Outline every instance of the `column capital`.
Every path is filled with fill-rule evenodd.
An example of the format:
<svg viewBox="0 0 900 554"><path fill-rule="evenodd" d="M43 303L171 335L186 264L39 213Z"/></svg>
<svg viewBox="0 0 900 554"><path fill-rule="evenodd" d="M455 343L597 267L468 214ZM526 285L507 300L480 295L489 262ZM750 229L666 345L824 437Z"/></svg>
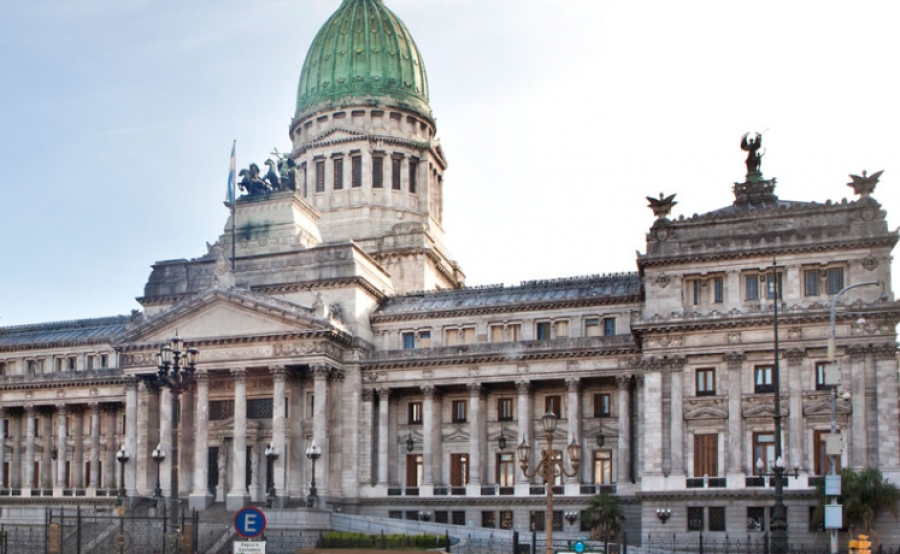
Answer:
<svg viewBox="0 0 900 554"><path fill-rule="evenodd" d="M210 378L208 371L196 371L194 375L195 384L208 386Z"/></svg>
<svg viewBox="0 0 900 554"><path fill-rule="evenodd" d="M65 416L67 412L68 406L66 403L56 403L55 406L57 413L61 416Z"/></svg>
<svg viewBox="0 0 900 554"><path fill-rule="evenodd" d="M577 393L580 389L580 378L576 377L570 377L565 379L566 388L568 392L575 392Z"/></svg>
<svg viewBox="0 0 900 554"><path fill-rule="evenodd" d="M531 382L522 380L524 381L517 381L516 384L517 391L519 395L525 394L529 394L531 391Z"/></svg>
<svg viewBox="0 0 900 554"><path fill-rule="evenodd" d="M797 366L802 365L803 360L806 358L806 351L799 349L791 349L784 352L784 356L788 361L788 366Z"/></svg>
<svg viewBox="0 0 900 554"><path fill-rule="evenodd" d="M35 407L34 405L29 403L24 405L24 409L28 417L34 418L35 416Z"/></svg>
<svg viewBox="0 0 900 554"><path fill-rule="evenodd" d="M314 375L314 380L327 379L331 373L332 369L330 366L323 364L319 365L314 365L310 368Z"/></svg>
<svg viewBox="0 0 900 554"><path fill-rule="evenodd" d="M892 343L887 343L885 344L877 345L873 347L874 353L877 360L897 360L897 345Z"/></svg>
<svg viewBox="0 0 900 554"><path fill-rule="evenodd" d="M361 392L362 400L365 402L373 402L376 391L374 389L364 388Z"/></svg>
<svg viewBox="0 0 900 554"><path fill-rule="evenodd" d="M329 378L333 381L338 382L343 382L346 376L346 372L341 369L332 368Z"/></svg>
<svg viewBox="0 0 900 554"><path fill-rule="evenodd" d="M739 352L731 352L723 355L723 360L728 364L728 368L735 370L740 370L744 362L747 358L746 354Z"/></svg>
<svg viewBox="0 0 900 554"><path fill-rule="evenodd" d="M475 382L471 382L467 384L467 388L470 392L470 396L480 396L483 388L481 383Z"/></svg>
<svg viewBox="0 0 900 554"><path fill-rule="evenodd" d="M619 389L626 389L630 388L631 382L631 375L620 375L616 377L617 387Z"/></svg>
<svg viewBox="0 0 900 554"><path fill-rule="evenodd" d="M230 370L230 372L234 378L235 383L246 383L247 373L246 368L235 368Z"/></svg>
<svg viewBox="0 0 900 554"><path fill-rule="evenodd" d="M284 366L273 366L269 368L271 374L276 381L285 381L287 377L287 368Z"/></svg>
<svg viewBox="0 0 900 554"><path fill-rule="evenodd" d="M846 353L850 356L851 360L856 361L860 361L864 360L866 355L869 351L868 347L864 345L853 345L846 347Z"/></svg>
<svg viewBox="0 0 900 554"><path fill-rule="evenodd" d="M436 388L431 385L421 386L421 390L425 399L429 399L430 400L435 398L436 392Z"/></svg>
<svg viewBox="0 0 900 554"><path fill-rule="evenodd" d="M94 415L99 416L100 412L100 403L96 401L88 402L88 406L91 410L92 415Z"/></svg>
<svg viewBox="0 0 900 554"><path fill-rule="evenodd" d="M388 400L390 396L391 392L391 389L387 388L381 388L383 389L378 389L377 393L379 398L380 399L384 400Z"/></svg>
<svg viewBox="0 0 900 554"><path fill-rule="evenodd" d="M139 382L138 378L132 377L124 377L124 383L126 391L137 391Z"/></svg>

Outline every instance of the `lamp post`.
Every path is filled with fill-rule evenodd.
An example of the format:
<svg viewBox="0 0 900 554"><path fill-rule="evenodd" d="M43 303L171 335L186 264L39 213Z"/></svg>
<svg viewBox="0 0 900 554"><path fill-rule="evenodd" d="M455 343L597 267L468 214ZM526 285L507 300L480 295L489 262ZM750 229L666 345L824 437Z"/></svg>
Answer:
<svg viewBox="0 0 900 554"><path fill-rule="evenodd" d="M879 300L887 300L883 282L863 282L847 286L837 292L832 300L830 308L830 331L827 349L828 362L831 368L824 373L825 384L831 387L830 432L831 436L836 436L836 409L838 388L840 384L840 372L833 376L836 358L836 327L835 323L837 302L840 296L847 291L856 288L866 286L879 286L883 289ZM830 549L831 554L837 554L838 548L838 528L829 529ZM830 460L830 475L836 476L838 455L831 455ZM830 505L837 505L837 496L831 495Z"/></svg>
<svg viewBox="0 0 900 554"><path fill-rule="evenodd" d="M156 464L156 485L154 490L153 505L154 509L158 508L159 499L161 498L160 473L160 463L165 460L165 453L162 448L162 444L158 444L151 454L152 459Z"/></svg>
<svg viewBox="0 0 900 554"><path fill-rule="evenodd" d="M176 335L168 344L162 347L157 354L157 380L160 387L166 387L170 392L172 407L172 418L170 436L170 448L174 448L176 440L176 431L174 417L177 410L180 393L192 385L196 368L196 363L199 353L196 348L189 348L183 352L182 348L184 344L183 340ZM170 460L171 504L170 514L171 520L171 533L167 539L167 543L171 543L172 553L176 550L178 535L178 500L179 496L176 460Z"/></svg>
<svg viewBox="0 0 900 554"><path fill-rule="evenodd" d="M276 498L276 493L274 483L274 475L271 474L274 470L274 461L278 459L280 453L274 445L274 441L266 447L264 452L265 456L269 463L267 465L267 490L266 507L270 508L274 505Z"/></svg>
<svg viewBox="0 0 900 554"><path fill-rule="evenodd" d="M547 501L545 526L546 530L546 554L553 554L552 538L553 524L553 481L558 469L561 474L571 477L576 475L580 466L581 454L581 446L573 440L567 448L572 468L571 473L566 470L562 457L556 459L553 449L553 434L556 428L558 421L557 415L552 412L547 412L541 420L544 429L547 446L541 453L541 460L536 468L530 474L528 470L531 448L524 440L517 448L517 453L523 474L529 478L539 475L545 482Z"/></svg>
<svg viewBox="0 0 900 554"><path fill-rule="evenodd" d="M657 518L661 521L664 526L672 514L671 509L664 508L666 509L657 509L656 512Z"/></svg>
<svg viewBox="0 0 900 554"><path fill-rule="evenodd" d="M125 463L129 460L129 456L125 449L124 445L122 445L116 454L116 458L120 465L120 471L119 490L117 498L117 506L123 506L125 494L124 475L124 469Z"/></svg>
<svg viewBox="0 0 900 554"><path fill-rule="evenodd" d="M788 547L786 512L784 501L784 464L782 456L782 419L780 401L780 372L778 322L778 309L780 298L779 276L777 262L773 257L773 268L771 286L774 311L774 365L773 372L775 439L775 452L774 483L775 493L774 505L772 509L771 534L771 546L773 554L786 554Z"/></svg>
<svg viewBox="0 0 900 554"><path fill-rule="evenodd" d="M322 456L322 449L313 442L306 450L306 456L312 462L311 471L311 483L308 496L307 497L307 507L310 508L314 507L318 499L315 476L315 469L316 461Z"/></svg>

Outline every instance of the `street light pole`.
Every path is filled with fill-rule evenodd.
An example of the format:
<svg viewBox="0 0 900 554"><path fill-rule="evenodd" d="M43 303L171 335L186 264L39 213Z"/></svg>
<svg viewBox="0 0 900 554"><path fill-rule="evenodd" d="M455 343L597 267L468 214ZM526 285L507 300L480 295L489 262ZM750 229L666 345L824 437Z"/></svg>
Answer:
<svg viewBox="0 0 900 554"><path fill-rule="evenodd" d="M558 469L561 474L571 477L576 476L580 466L581 454L581 446L573 440L567 448L572 468L571 473L566 470L562 457L556 459L553 452L553 434L557 426L558 416L552 412L547 412L541 420L544 429L547 446L541 453L541 460L536 468L530 474L527 469L529 463L531 448L524 440L517 448L517 453L523 474L529 478L540 476L545 482L547 501L545 525L546 537L545 554L553 554L552 536L553 528L553 480Z"/></svg>
<svg viewBox="0 0 900 554"><path fill-rule="evenodd" d="M152 452L151 456L157 467L156 476L156 485L154 490L153 505L154 508L158 508L158 504L161 497L160 474L160 463L165 460L165 453L162 448L162 444L158 444L156 448Z"/></svg>
<svg viewBox="0 0 900 554"><path fill-rule="evenodd" d="M267 482L266 503L266 507L269 508L273 507L275 500L277 499L274 482L274 475L271 474L274 470L274 461L278 459L280 453L274 445L274 441L266 447L264 454L269 463L267 465Z"/></svg>
<svg viewBox="0 0 900 554"><path fill-rule="evenodd" d="M782 418L780 402L780 370L778 324L778 308L780 301L780 292L777 261L773 258L773 272L772 287L774 307L774 367L773 372L775 439L775 461L773 470L775 491L775 500L772 512L771 531L771 544L773 554L786 554L788 549L787 525L784 501L784 474L785 466L782 453Z"/></svg>
<svg viewBox="0 0 900 554"><path fill-rule="evenodd" d="M322 449L313 442L306 450L306 457L311 460L312 464L311 469L311 483L308 496L307 497L307 507L310 508L314 507L318 499L317 491L316 487L315 470L316 461L322 456Z"/></svg>
<svg viewBox="0 0 900 554"><path fill-rule="evenodd" d="M177 436L175 422L175 415L178 409L179 395L193 384L197 358L199 354L198 350L194 348L189 348L182 353L183 340L176 335L169 343L161 348L157 354L158 369L157 376L158 384L170 391L172 406L171 414L170 447L174 450ZM171 533L167 538L167 543L171 543L172 553L176 550L179 531L178 524L178 481L176 461L173 457L170 461L171 503L170 515L171 519Z"/></svg>
<svg viewBox="0 0 900 554"><path fill-rule="evenodd" d="M117 499L117 506L123 506L124 504L125 493L124 476L124 469L125 463L129 460L129 456L126 451L124 445L122 445L116 455L116 458L120 464L120 476L119 491Z"/></svg>
<svg viewBox="0 0 900 554"><path fill-rule="evenodd" d="M829 364L835 364L836 358L836 312L837 302L840 296L847 291L856 288L866 286L878 286L882 287L881 300L887 300L883 282L872 281L853 284L843 288L833 297L830 308L830 331L827 349L827 353ZM839 378L831 386L830 432L832 436L836 435L836 415L837 393ZM831 554L838 554L838 529L829 529L830 549ZM829 473L833 476L837 476L838 455L831 455ZM830 505L837 505L837 496L831 495Z"/></svg>

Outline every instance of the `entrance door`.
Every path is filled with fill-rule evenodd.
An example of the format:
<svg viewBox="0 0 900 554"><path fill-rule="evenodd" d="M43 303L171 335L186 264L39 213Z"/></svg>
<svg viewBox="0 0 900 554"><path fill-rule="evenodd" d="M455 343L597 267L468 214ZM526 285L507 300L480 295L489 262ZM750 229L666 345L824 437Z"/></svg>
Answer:
<svg viewBox="0 0 900 554"><path fill-rule="evenodd" d="M215 497L219 476L218 464L219 448L217 447L208 447L208 453L207 470L208 476L207 483L209 492Z"/></svg>

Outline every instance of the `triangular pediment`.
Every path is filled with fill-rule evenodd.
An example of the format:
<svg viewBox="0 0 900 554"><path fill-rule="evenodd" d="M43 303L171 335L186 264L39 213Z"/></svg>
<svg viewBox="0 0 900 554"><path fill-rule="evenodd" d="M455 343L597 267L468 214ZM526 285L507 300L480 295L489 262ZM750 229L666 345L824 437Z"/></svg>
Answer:
<svg viewBox="0 0 900 554"><path fill-rule="evenodd" d="M359 139L364 138L364 133L348 129L340 128L335 128L315 137L310 141L313 143L327 142L345 139Z"/></svg>
<svg viewBox="0 0 900 554"><path fill-rule="evenodd" d="M120 338L120 343L158 343L167 341L176 335L187 341L203 339L223 339L323 331L335 329L333 322L315 317L312 309L239 289L218 290L213 289L176 304L169 309L154 316L140 321Z"/></svg>

